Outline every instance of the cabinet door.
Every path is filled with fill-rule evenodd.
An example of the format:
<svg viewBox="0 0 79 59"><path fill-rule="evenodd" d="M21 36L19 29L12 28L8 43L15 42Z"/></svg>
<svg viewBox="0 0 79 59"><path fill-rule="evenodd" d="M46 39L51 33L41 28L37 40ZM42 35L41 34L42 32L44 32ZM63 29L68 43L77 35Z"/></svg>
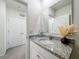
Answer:
<svg viewBox="0 0 79 59"><path fill-rule="evenodd" d="M36 57L37 53L33 50L35 49L31 49L30 55L30 59L37 59L37 55Z"/></svg>
<svg viewBox="0 0 79 59"><path fill-rule="evenodd" d="M32 47L31 52L30 59L46 59L43 55L38 52L33 48Z"/></svg>
<svg viewBox="0 0 79 59"><path fill-rule="evenodd" d="M30 45L31 49L30 47L31 51L30 52L32 53L30 53L32 56L36 53L33 53L33 49L38 52L37 55L38 58L41 59L60 59L57 57L53 54L52 54L46 50L39 46L33 42L31 41L30 43L31 47Z"/></svg>

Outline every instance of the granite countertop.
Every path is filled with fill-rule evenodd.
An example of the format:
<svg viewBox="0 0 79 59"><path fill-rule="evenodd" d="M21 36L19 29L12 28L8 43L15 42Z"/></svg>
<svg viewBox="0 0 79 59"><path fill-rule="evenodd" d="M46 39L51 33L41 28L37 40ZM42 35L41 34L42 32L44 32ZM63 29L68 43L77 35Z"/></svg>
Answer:
<svg viewBox="0 0 79 59"><path fill-rule="evenodd" d="M54 38L52 38L52 40L49 40L49 38L48 37L31 37L30 39L31 39L31 41L33 41L35 44L39 45L41 47L50 52L51 53L60 58L60 59L69 59L73 48L73 45L75 45L72 43L70 45L65 45L61 43L60 38L54 37ZM49 42L50 41L50 44L44 44L45 42ZM70 40L73 41L73 40ZM44 42L43 41L44 41ZM42 42L43 42L43 43Z"/></svg>

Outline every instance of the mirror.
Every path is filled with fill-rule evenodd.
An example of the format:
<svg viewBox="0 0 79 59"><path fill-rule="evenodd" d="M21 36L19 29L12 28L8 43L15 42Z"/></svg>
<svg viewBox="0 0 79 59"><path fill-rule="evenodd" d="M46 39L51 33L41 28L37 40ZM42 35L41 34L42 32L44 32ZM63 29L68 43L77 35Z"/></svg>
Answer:
<svg viewBox="0 0 79 59"><path fill-rule="evenodd" d="M50 33L55 36L60 36L60 33L58 28L60 27L58 26L67 26L73 24L72 13L72 0L57 0L56 2L49 7L49 12L50 12L48 16L49 16L49 20L48 18L49 24L48 22L49 26L49 33Z"/></svg>

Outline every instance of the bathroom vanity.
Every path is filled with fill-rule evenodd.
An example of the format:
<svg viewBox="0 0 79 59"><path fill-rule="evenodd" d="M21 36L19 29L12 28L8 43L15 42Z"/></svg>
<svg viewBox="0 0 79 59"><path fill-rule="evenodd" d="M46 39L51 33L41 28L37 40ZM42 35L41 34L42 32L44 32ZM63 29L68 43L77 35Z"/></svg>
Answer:
<svg viewBox="0 0 79 59"><path fill-rule="evenodd" d="M60 39L61 35L59 31L59 27L63 26L66 27L73 24L73 20L72 15L73 15L72 10L72 0L50 0L50 2L47 2L47 3L43 5L43 3L44 3L47 1L43 2L45 1L40 1L41 11L38 21L36 18L37 22L35 20L35 25L31 27L35 27L34 26L36 27L31 30L29 34L33 34L30 38L30 59L70 59L70 55L71 56L74 44L74 41L73 40L69 40L72 42L68 45L64 45L63 42L62 44ZM52 40L49 40L49 35L52 36L53 34ZM45 34L46 36L43 35ZM50 7L49 5L50 3ZM62 31L64 31L63 29ZM41 37L40 35L41 33Z"/></svg>
<svg viewBox="0 0 79 59"><path fill-rule="evenodd" d="M60 38L55 37L54 36L52 40L48 40L50 39L47 37L31 37L30 40L30 59L69 59L72 52L73 48L74 41L72 39L70 45L65 45L61 43Z"/></svg>

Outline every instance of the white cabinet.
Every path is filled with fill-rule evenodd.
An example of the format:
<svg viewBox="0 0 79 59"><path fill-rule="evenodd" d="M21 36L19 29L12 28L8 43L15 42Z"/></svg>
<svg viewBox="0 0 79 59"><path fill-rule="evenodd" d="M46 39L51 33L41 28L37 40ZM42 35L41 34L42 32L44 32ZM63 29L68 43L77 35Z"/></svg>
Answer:
<svg viewBox="0 0 79 59"><path fill-rule="evenodd" d="M52 54L46 50L42 48L33 42L31 40L30 45L30 59L60 59L57 57L53 54Z"/></svg>
<svg viewBox="0 0 79 59"><path fill-rule="evenodd" d="M45 57L34 49L31 50L31 55L30 59L47 59Z"/></svg>

